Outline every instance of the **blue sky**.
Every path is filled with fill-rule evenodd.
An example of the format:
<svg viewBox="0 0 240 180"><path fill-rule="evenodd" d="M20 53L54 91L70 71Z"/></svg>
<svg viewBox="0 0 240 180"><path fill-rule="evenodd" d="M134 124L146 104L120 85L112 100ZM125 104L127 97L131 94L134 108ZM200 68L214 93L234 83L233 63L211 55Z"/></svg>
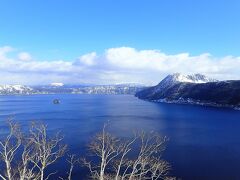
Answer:
<svg viewBox="0 0 240 180"><path fill-rule="evenodd" d="M94 52L99 56L105 56L105 52L112 48L130 47L139 52L142 50L157 50L164 53L169 56L185 53L189 53L189 56L201 56L201 54L209 53L213 56L211 59L221 58L219 61L225 57L230 55L238 59L240 55L240 0L234 0L146 0L121 0L117 1L109 0L47 0L35 1L23 0L19 1L15 0L0 0L0 47L10 46L13 49L3 53L9 58L16 58L17 54L23 51L22 58L37 60L38 62L45 61L49 62L54 61L74 62L80 57L86 54ZM208 71L202 73L210 74L214 76L222 78L219 74L223 74L223 71L217 73ZM159 77L168 72L159 72ZM231 78L238 78L238 74L233 77ZM104 72L108 70L105 66Z"/></svg>
<svg viewBox="0 0 240 180"><path fill-rule="evenodd" d="M0 3L0 45L10 45L30 52L39 59L71 59L88 52L95 51L100 52L107 48L113 47L128 46L140 49L159 49L167 53L171 53L188 52L192 54L198 54L208 52L216 56L231 55L239 56L240 38L240 1L236 0L203 0L199 1L189 0L123 0L119 1L107 0L68 0L47 0L35 1L23 0L19 1L15 0L2 0Z"/></svg>

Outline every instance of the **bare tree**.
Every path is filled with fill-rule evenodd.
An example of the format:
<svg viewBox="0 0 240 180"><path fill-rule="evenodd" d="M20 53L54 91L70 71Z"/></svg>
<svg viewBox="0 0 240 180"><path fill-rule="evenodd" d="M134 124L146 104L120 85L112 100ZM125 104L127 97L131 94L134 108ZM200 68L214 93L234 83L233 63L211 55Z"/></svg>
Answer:
<svg viewBox="0 0 240 180"><path fill-rule="evenodd" d="M4 180L12 180L16 174L16 172L14 168L13 167L13 160L17 152L17 151L21 145L21 134L19 129L19 125L9 120L8 123L9 129L9 133L6 137L6 138L0 141L0 155L1 159L5 165L5 174L0 174L0 177Z"/></svg>
<svg viewBox="0 0 240 180"><path fill-rule="evenodd" d="M84 159L83 158L83 163L89 168L91 175L92 178L95 179L103 180L107 177L105 177L106 169L110 162L117 156L118 156L121 150L121 147L117 148L117 144L120 143L119 139L117 138L105 131L106 125L104 125L104 127L102 131L102 133L97 134L94 139L89 145L89 147L90 151L96 155L99 159L100 164L98 164L95 166L91 163L86 161L88 160Z"/></svg>
<svg viewBox="0 0 240 180"><path fill-rule="evenodd" d="M89 146L89 150L94 154L95 158L97 157L99 161L96 163L83 159L83 164L89 168L92 179L105 180L110 179L121 180L152 179L150 180L164 179L167 175L170 169L170 165L160 157L165 148L166 137L162 137L156 133L150 133L148 134L143 132L135 133L133 137L129 140L124 140L116 137L105 131L107 130L105 125L101 134L97 134Z"/></svg>
<svg viewBox="0 0 240 180"><path fill-rule="evenodd" d="M9 130L9 134L4 138L0 142L0 157L4 165L4 167L0 169L0 178L4 180L11 180L16 179L25 180L38 179L45 180L49 178L53 173L45 175L45 171L48 166L55 163L59 158L63 156L66 150L66 145L60 145L63 138L58 134L52 138L47 135L46 125L33 123L30 129L30 134L24 136L21 132L18 124L10 120L8 122ZM70 162L75 163L73 158ZM71 174L72 168L70 172ZM19 163L16 162L19 161Z"/></svg>
<svg viewBox="0 0 240 180"><path fill-rule="evenodd" d="M40 180L46 180L52 175L57 173L58 172L53 172L46 175L45 172L46 168L50 165L55 163L59 158L63 156L66 150L66 145L62 145L60 144L63 138L58 133L53 137L49 137L47 134L47 129L46 125L33 123L30 129L30 141L32 142L34 150L35 156L31 157L31 162L37 167L40 172Z"/></svg>
<svg viewBox="0 0 240 180"><path fill-rule="evenodd" d="M136 135L136 141L133 141L137 144L139 144L138 148L135 153L138 155L134 158L129 160L126 158L125 162L126 162L123 166L124 171L122 175L121 179L127 179L131 180L136 179L156 179L165 178L170 168L169 164L165 161L161 159L161 155L162 153L165 149L165 143L167 139L166 136L162 138L159 134L152 132L148 134L143 132L141 132Z"/></svg>

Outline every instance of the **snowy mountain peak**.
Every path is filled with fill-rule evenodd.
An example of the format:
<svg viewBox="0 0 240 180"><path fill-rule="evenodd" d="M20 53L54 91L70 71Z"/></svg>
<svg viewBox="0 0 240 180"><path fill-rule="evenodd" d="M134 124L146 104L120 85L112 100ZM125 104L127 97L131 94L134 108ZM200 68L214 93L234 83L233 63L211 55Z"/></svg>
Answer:
<svg viewBox="0 0 240 180"><path fill-rule="evenodd" d="M184 75L179 73L174 73L176 74L168 75L163 81L167 82L168 81L170 83L176 82L180 82L197 83L204 83L211 82L215 82L218 80L213 79L201 74Z"/></svg>
<svg viewBox="0 0 240 180"><path fill-rule="evenodd" d="M0 94L25 94L29 93L33 91L33 89L27 86L21 85L0 85Z"/></svg>

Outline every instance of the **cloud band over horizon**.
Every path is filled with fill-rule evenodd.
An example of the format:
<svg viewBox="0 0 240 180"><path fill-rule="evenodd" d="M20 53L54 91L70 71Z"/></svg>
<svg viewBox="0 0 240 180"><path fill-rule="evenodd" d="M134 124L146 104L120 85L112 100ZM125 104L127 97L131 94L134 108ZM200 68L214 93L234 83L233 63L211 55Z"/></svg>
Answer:
<svg viewBox="0 0 240 180"><path fill-rule="evenodd" d="M75 60L71 61L58 60L50 61L35 60L29 52L18 52L13 48L9 46L0 47L0 84L24 84L28 85L47 84L54 82L62 82L66 84L82 84L80 83L101 84L130 83L138 83L152 85L156 84L168 74L179 72L179 73L188 74L200 73L220 80L233 79L240 79L240 73L239 69L240 65L240 57L227 56L219 58L215 57L208 53L201 54L197 56L192 56L188 53L182 53L171 55L165 53L158 50L139 50L129 47L122 47L106 49L103 53L99 54L92 52L81 56ZM15 52L18 53L14 57L10 56L11 52Z"/></svg>

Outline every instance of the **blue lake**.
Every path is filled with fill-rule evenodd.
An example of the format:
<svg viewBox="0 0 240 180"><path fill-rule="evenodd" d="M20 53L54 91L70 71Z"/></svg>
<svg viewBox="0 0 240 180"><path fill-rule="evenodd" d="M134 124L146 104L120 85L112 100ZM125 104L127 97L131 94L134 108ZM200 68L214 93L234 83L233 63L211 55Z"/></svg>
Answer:
<svg viewBox="0 0 240 180"><path fill-rule="evenodd" d="M29 96L0 96L0 129L4 129L6 119L12 117L21 124L24 129L32 120L41 121L47 124L50 131L54 132L60 130L65 137L65 141L69 146L70 151L81 156L85 154L86 145L91 137L96 133L100 131L104 123L109 122L109 131L119 136L130 136L133 130L156 131L170 139L163 157L171 163L172 167L171 174L180 178L188 180L203 179L231 180L240 179L240 111L229 109L187 105L179 105L159 103L153 103L140 100L130 95L31 95ZM77 167L74 173L75 178L84 177L85 171L83 168ZM54 98L59 98L62 102L56 106L52 102ZM64 172L65 164L60 162L57 166Z"/></svg>

